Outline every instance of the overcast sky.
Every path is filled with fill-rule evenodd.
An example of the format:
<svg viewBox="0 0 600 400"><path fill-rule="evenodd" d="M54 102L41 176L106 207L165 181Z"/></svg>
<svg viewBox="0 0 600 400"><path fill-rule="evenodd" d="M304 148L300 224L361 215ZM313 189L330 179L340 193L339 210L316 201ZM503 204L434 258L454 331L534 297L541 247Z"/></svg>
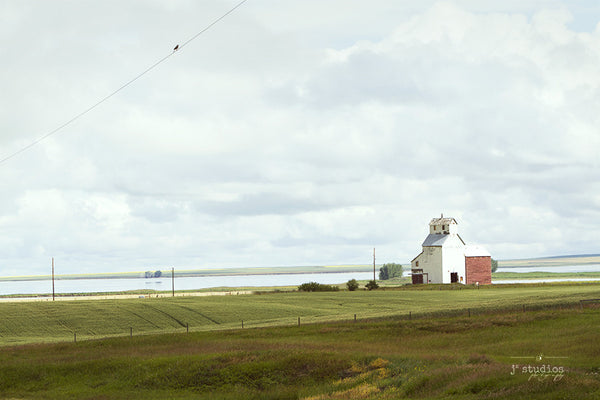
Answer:
<svg viewBox="0 0 600 400"><path fill-rule="evenodd" d="M458 220L460 236L468 243L484 245L496 259L600 253L600 8L598 1L519 0L407 1L391 0L251 0L110 99L35 146L0 164L0 276L47 274L54 256L58 273L130 271L166 268L188 269L218 267L369 264L377 247L377 262L407 263L420 252L430 219L443 213ZM0 159L10 155L64 124L145 70L236 5L237 0L169 1L5 1L0 6Z"/></svg>

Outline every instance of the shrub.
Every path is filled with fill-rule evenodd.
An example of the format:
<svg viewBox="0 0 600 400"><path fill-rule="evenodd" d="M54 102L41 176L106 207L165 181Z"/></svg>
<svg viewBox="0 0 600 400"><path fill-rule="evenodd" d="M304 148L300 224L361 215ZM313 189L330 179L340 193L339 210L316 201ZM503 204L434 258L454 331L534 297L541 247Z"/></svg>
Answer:
<svg viewBox="0 0 600 400"><path fill-rule="evenodd" d="M334 285L330 285L322 284L315 282L307 282L309 283L304 283L299 286L298 291L313 292L335 291L339 291L339 287Z"/></svg>
<svg viewBox="0 0 600 400"><path fill-rule="evenodd" d="M356 279L350 279L346 284L348 290L350 291L354 291L358 289L359 287L359 285Z"/></svg>
<svg viewBox="0 0 600 400"><path fill-rule="evenodd" d="M369 290L373 290L379 288L379 286L376 282L375 280L371 280L364 286Z"/></svg>

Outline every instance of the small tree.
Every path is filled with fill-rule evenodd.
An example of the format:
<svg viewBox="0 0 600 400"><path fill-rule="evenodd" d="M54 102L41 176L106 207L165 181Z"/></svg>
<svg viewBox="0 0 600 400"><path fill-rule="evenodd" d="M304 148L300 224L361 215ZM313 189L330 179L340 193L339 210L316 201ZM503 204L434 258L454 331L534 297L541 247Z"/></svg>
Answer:
<svg viewBox="0 0 600 400"><path fill-rule="evenodd" d="M380 268L379 275L379 279L382 280L388 280L389 278L389 270L386 264Z"/></svg>
<svg viewBox="0 0 600 400"><path fill-rule="evenodd" d="M373 290L379 288L379 286L376 282L375 280L371 280L364 286L369 290Z"/></svg>
<svg viewBox="0 0 600 400"><path fill-rule="evenodd" d="M162 276L162 272L159 270L158 270L154 272L154 277L157 278L161 277Z"/></svg>
<svg viewBox="0 0 600 400"><path fill-rule="evenodd" d="M402 265L400 264L390 263L386 263L380 268L379 277L380 280L387 280L396 277L402 277L403 272Z"/></svg>
<svg viewBox="0 0 600 400"><path fill-rule="evenodd" d="M354 291L358 289L359 287L359 285L356 279L352 279L348 281L346 285L348 290L350 291Z"/></svg>
<svg viewBox="0 0 600 400"><path fill-rule="evenodd" d="M496 271L498 267L498 261L492 258L491 261L491 271L492 273L496 272Z"/></svg>

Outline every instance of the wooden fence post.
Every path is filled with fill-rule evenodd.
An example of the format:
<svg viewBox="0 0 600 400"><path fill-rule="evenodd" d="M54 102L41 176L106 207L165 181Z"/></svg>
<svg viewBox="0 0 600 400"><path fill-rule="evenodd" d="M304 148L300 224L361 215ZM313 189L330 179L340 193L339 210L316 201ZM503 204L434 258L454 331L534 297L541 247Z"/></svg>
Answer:
<svg viewBox="0 0 600 400"><path fill-rule="evenodd" d="M298 326L300 326L300 317L298 317Z"/></svg>
<svg viewBox="0 0 600 400"><path fill-rule="evenodd" d="M133 328L131 326L130 329L130 337L132 337Z"/></svg>

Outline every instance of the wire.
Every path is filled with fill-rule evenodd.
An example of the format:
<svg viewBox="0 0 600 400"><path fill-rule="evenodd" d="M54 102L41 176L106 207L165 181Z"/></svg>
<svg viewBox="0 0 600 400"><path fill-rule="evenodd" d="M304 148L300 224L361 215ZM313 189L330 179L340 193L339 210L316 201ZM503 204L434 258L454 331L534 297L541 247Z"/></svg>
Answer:
<svg viewBox="0 0 600 400"><path fill-rule="evenodd" d="M121 91L158 66L184 47L232 13L246 2L248 0L243 0L232 8L189 39L181 44L176 46L171 52L156 62L139 74L114 91L61 125L11 154L1 159L0 160L0 165L33 147L49 137L57 133L63 129L88 113Z"/></svg>

